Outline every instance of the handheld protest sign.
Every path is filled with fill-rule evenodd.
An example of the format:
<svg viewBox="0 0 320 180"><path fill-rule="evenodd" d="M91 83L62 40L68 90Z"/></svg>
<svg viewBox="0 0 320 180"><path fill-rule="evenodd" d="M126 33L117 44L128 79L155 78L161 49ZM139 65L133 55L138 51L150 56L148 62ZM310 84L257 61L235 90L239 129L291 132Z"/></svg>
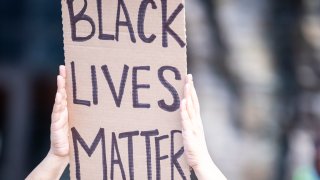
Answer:
<svg viewBox="0 0 320 180"><path fill-rule="evenodd" d="M182 95L186 72L186 45L184 0L66 0L62 0L62 12L64 39L65 61L67 72L67 86L70 133L70 171L72 179L158 179L189 179L190 175L188 166L184 157L179 111L180 99Z"/></svg>

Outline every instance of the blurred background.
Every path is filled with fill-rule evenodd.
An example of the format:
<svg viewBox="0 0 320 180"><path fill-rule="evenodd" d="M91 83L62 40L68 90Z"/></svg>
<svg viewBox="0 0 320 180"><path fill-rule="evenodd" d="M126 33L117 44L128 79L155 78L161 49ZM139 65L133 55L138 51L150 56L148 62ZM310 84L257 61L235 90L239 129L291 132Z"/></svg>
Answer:
<svg viewBox="0 0 320 180"><path fill-rule="evenodd" d="M210 153L217 165L230 180L319 180L320 167L320 0L186 0L186 12L188 47L188 64L189 72L193 73L200 100L203 121ZM58 71L58 65L64 63L61 17L61 5L59 0L46 1L40 0L0 0L0 15L1 19L0 38L0 179L23 179L45 156L49 149L50 118L56 86L56 75ZM67 170L62 179L69 179Z"/></svg>

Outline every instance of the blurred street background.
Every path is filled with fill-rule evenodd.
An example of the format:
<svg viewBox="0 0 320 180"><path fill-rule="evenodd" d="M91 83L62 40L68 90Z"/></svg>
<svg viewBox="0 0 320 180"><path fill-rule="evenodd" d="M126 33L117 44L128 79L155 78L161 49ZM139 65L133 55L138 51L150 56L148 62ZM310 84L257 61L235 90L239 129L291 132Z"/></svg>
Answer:
<svg viewBox="0 0 320 180"><path fill-rule="evenodd" d="M188 53L188 71L193 74L201 105L201 110L207 141L212 158L229 180L319 180L320 164L320 0L186 0L186 10ZM56 86L56 75L58 71L58 65L64 63L60 0L0 0L0 174L0 179L23 179L45 156L49 149L50 141L50 119ZM63 179L68 179L67 170Z"/></svg>

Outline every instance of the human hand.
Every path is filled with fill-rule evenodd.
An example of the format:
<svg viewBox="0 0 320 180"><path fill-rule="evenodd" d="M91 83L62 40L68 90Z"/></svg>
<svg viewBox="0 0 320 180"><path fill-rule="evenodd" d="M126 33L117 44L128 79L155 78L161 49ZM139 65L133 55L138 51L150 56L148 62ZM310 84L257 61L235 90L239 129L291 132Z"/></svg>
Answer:
<svg viewBox="0 0 320 180"><path fill-rule="evenodd" d="M189 166L193 168L197 167L203 159L207 158L208 154L207 147L204 134L203 127L200 115L200 109L197 95L193 84L192 75L189 74L186 79L186 83L184 87L184 97L181 102L181 107L182 129L183 139L185 152Z"/></svg>
<svg viewBox="0 0 320 180"><path fill-rule="evenodd" d="M210 180L215 179L224 180L226 179L219 169L215 165L212 160L207 149L202 122L200 114L200 108L198 99L196 91L194 87L192 76L190 73L186 78L186 83L184 89L184 97L181 102L181 106L182 132L185 153L187 160L188 164L195 172L199 180Z"/></svg>
<svg viewBox="0 0 320 180"><path fill-rule="evenodd" d="M68 114L66 96L65 83L66 73L65 66L59 66L59 74L57 77L57 91L55 99L55 103L53 108L51 120L51 132L50 136L51 140L51 146L49 152L45 158L41 162L26 178L27 180L42 179L60 179L62 173L69 162L69 151L68 128Z"/></svg>
<svg viewBox="0 0 320 180"><path fill-rule="evenodd" d="M51 119L51 134L50 136L51 140L51 144L50 153L57 156L62 157L68 157L69 152L68 125L68 117L67 102L66 98L67 98L65 86L66 71L65 66L61 65L59 68L59 74L57 77L57 90L55 99L55 103L53 109Z"/></svg>

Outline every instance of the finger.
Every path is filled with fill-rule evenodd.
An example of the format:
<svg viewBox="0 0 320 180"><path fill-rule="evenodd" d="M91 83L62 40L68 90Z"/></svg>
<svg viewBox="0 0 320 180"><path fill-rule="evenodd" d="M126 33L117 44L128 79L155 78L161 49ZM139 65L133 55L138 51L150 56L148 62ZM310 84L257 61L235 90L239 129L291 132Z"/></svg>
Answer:
<svg viewBox="0 0 320 180"><path fill-rule="evenodd" d="M62 100L61 94L57 92L56 94L55 101L52 112L52 121L57 121L59 118L61 110L61 98Z"/></svg>
<svg viewBox="0 0 320 180"><path fill-rule="evenodd" d="M67 99L67 95L66 90L64 87L61 91L62 97L63 102L66 103Z"/></svg>
<svg viewBox="0 0 320 180"><path fill-rule="evenodd" d="M59 74L64 78L66 78L66 70L64 65L60 65L59 68Z"/></svg>
<svg viewBox="0 0 320 180"><path fill-rule="evenodd" d="M65 100L66 100L67 96L66 91L65 85L66 86L65 78L63 76L59 75L57 79L58 86L58 90L62 95L62 99Z"/></svg>
<svg viewBox="0 0 320 180"><path fill-rule="evenodd" d="M65 100L67 96L66 93L66 67L64 65L60 65L59 70L60 70L60 74L63 78L63 83L62 81L63 84L63 88L64 86L63 91L64 98Z"/></svg>
<svg viewBox="0 0 320 180"><path fill-rule="evenodd" d="M55 101L53 109L53 112L58 112L58 111L60 108L62 100L62 97L60 93L58 91L56 94Z"/></svg>
<svg viewBox="0 0 320 180"><path fill-rule="evenodd" d="M57 110L53 111L52 115L51 119L52 117L52 124L55 123L62 121L60 122L65 123L67 122L68 112L66 110L66 106L65 106L61 104L61 105L56 106L57 108Z"/></svg>
<svg viewBox="0 0 320 180"><path fill-rule="evenodd" d="M63 90L65 87L65 79L60 75L58 75L57 78L57 86L58 90Z"/></svg>
<svg viewBox="0 0 320 180"><path fill-rule="evenodd" d="M62 99L65 99L66 98L65 85L65 79L60 75L58 75L57 78L57 85L58 89L57 91L62 95Z"/></svg>
<svg viewBox="0 0 320 180"><path fill-rule="evenodd" d="M187 111L189 116L191 120L194 119L195 115L195 113L191 97L190 86L189 82L188 84L187 82L185 89L186 87L186 101Z"/></svg>
<svg viewBox="0 0 320 180"><path fill-rule="evenodd" d="M51 126L52 130L56 131L60 129L61 129L67 125L67 120L66 122L64 117L63 119L63 113L59 113L59 116L56 117L54 121L52 121Z"/></svg>
<svg viewBox="0 0 320 180"><path fill-rule="evenodd" d="M63 99L62 99L64 103L64 100L66 104L67 99L67 95L66 90L64 87L61 91Z"/></svg>
<svg viewBox="0 0 320 180"><path fill-rule="evenodd" d="M61 99L60 106L59 104L58 111L61 113L65 111L67 106L67 102L66 99ZM60 96L63 97L63 95Z"/></svg>
<svg viewBox="0 0 320 180"><path fill-rule="evenodd" d="M62 112L65 110L66 106L66 101L64 100L62 100L59 108L59 111Z"/></svg>
<svg viewBox="0 0 320 180"><path fill-rule="evenodd" d="M187 112L186 105L186 101L184 98L181 102L180 110L182 111L180 111L182 122L182 130L185 131L191 128L191 122L189 116Z"/></svg>
<svg viewBox="0 0 320 180"><path fill-rule="evenodd" d="M191 96L190 93L190 84L187 82L189 81L187 81L184 87L184 99L189 100L187 99Z"/></svg>
<svg viewBox="0 0 320 180"><path fill-rule="evenodd" d="M181 102L180 108L181 116L182 120L189 120L189 116L187 112L186 105L186 99L182 99Z"/></svg>
<svg viewBox="0 0 320 180"><path fill-rule="evenodd" d="M190 73L188 76L188 81L191 87L190 90L191 88L191 100L192 98L194 108L196 113L199 114L200 114L200 107L198 98L194 85L193 81L193 77Z"/></svg>
<svg viewBox="0 0 320 180"><path fill-rule="evenodd" d="M188 83L188 78L186 75L186 79L184 87L183 92L184 99L186 99L188 94L187 89L187 87L186 87Z"/></svg>
<svg viewBox="0 0 320 180"><path fill-rule="evenodd" d="M53 112L52 115L51 120L52 118L52 122L50 123L53 123L58 121L60 116L60 112L58 110L57 112Z"/></svg>

